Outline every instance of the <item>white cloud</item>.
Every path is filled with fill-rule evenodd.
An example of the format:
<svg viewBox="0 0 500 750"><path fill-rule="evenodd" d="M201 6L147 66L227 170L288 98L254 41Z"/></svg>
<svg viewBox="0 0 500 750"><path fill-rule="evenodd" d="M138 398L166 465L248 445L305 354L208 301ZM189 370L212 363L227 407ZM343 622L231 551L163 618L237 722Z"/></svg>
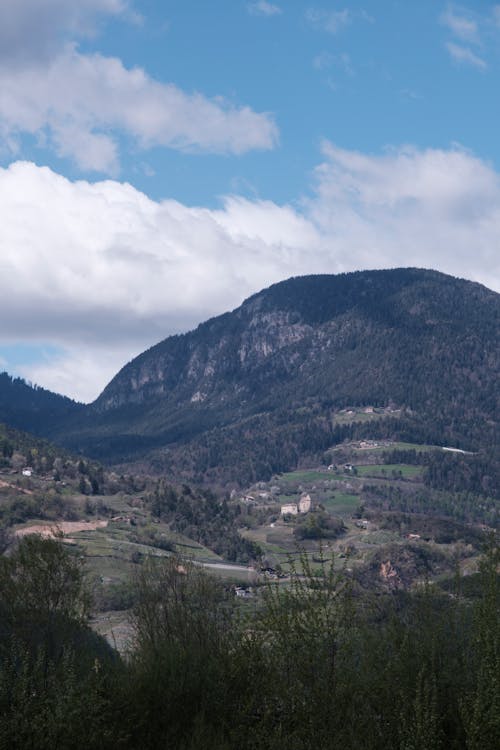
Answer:
<svg viewBox="0 0 500 750"><path fill-rule="evenodd" d="M353 13L349 9L345 9L336 11L329 11L315 8L311 8L306 11L306 20L316 27L324 30L332 34L336 34L344 27L350 24L353 19Z"/></svg>
<svg viewBox="0 0 500 750"><path fill-rule="evenodd" d="M376 156L344 150L326 142L323 162L316 170L313 196L294 206L229 196L218 210L186 206L174 200L155 202L129 185L110 180L96 183L72 182L48 169L20 161L0 171L0 200L2 207L0 234L0 343L38 341L63 353L38 365L25 366L23 374L34 382L85 399L93 399L120 365L164 336L190 328L206 318L237 306L244 297L281 279L305 273L333 273L364 268L407 266L427 267L477 280L500 292L500 257L497 250L500 231L500 175L490 166L466 151L401 148Z"/></svg>
<svg viewBox="0 0 500 750"><path fill-rule="evenodd" d="M493 288L500 289L500 258L495 248L495 234L500 228L500 177L491 167L464 151L418 150L410 148L389 151L382 156L372 156L340 149L330 144L324 146L325 161L317 170L317 194L307 207L308 216L328 243L338 264L344 269L406 265L423 266L480 281Z"/></svg>
<svg viewBox="0 0 500 750"><path fill-rule="evenodd" d="M46 60L58 52L65 35L76 37L91 36L96 33L100 18L119 16L133 20L138 17L130 8L127 0L78 0L77 2L69 0L3 0L0 4L0 58L2 64L15 65L21 62Z"/></svg>
<svg viewBox="0 0 500 750"><path fill-rule="evenodd" d="M54 357L49 361L42 361L29 366L18 366L16 374L35 384L48 384L50 389L57 393L66 394L80 401L91 402L96 396L96 385L110 381L123 365L134 354L139 354L141 349L127 346L122 349L118 346L111 348L97 345L90 347L79 344L74 346L69 342L65 348L64 352ZM12 374L8 364L5 369Z"/></svg>
<svg viewBox="0 0 500 750"><path fill-rule="evenodd" d="M325 31L334 35L338 33L344 28L356 21L360 20L369 23L374 23L374 18L368 14L365 10L354 10L347 8L340 10L327 10L320 8L313 7L308 9L305 14L306 20L316 29Z"/></svg>
<svg viewBox="0 0 500 750"><path fill-rule="evenodd" d="M155 202L129 185L111 181L95 183L70 181L48 169L20 161L0 171L0 198L4 220L0 224L0 341L41 340L68 352L51 367L47 365L25 368L24 374L32 380L52 388L61 388L66 377L74 395L86 398L97 395L111 369L167 334L186 329L208 316L239 304L243 297L283 276L283 268L298 268L304 246L314 245L314 228L289 207L230 198L221 211L191 208L174 201ZM98 363L104 350L109 364L103 367Z"/></svg>
<svg viewBox="0 0 500 750"><path fill-rule="evenodd" d="M448 28L454 36L464 41L472 43L479 43L479 31L477 21L470 17L468 17L464 14L460 15L454 11L452 7L448 7L446 11L442 14L441 19L442 24Z"/></svg>
<svg viewBox="0 0 500 750"><path fill-rule="evenodd" d="M248 3L247 8L250 14L253 15L271 16L281 14L282 10L279 6L273 3L268 2L265 0L255 0L257 1Z"/></svg>
<svg viewBox="0 0 500 750"><path fill-rule="evenodd" d="M235 105L219 97L211 99L198 92L186 93L173 84L155 80L140 68L127 69L120 60L98 54L80 54L73 39L97 33L99 19L115 16L134 21L139 19L128 0L3 0L0 4L0 152L14 154L19 152L23 134L34 135L40 145L53 149L60 157L71 158L83 170L117 174L119 170L119 143L121 135L131 139L135 148L147 149L158 145L183 151L240 154L253 149L270 149L277 143L278 131L270 114L254 112L250 107Z"/></svg>
<svg viewBox="0 0 500 750"><path fill-rule="evenodd" d="M500 5L490 6L489 10L476 8L472 10L461 6L454 6L450 4L439 20L448 30L452 37L452 41L446 42L446 48L450 56L456 63L471 66L484 71L488 66L487 60L498 40L498 29L500 25Z"/></svg>
<svg viewBox="0 0 500 750"><path fill-rule="evenodd" d="M0 67L0 132L4 142L22 133L45 136L60 156L73 158L82 169L116 173L119 163L117 133L124 133L133 138L139 147L165 146L182 150L240 154L251 149L268 149L274 146L278 138L276 125L269 115L256 113L248 107L237 107L219 99L211 100L198 93L186 94L174 85L161 83L151 78L140 68L126 69L120 60L99 55L81 55L71 46L44 66L37 65L12 69Z"/></svg>
<svg viewBox="0 0 500 750"><path fill-rule="evenodd" d="M454 61L460 64L469 65L484 71L487 67L487 63L483 59L476 54L469 48L451 42L446 43L446 45L448 52Z"/></svg>

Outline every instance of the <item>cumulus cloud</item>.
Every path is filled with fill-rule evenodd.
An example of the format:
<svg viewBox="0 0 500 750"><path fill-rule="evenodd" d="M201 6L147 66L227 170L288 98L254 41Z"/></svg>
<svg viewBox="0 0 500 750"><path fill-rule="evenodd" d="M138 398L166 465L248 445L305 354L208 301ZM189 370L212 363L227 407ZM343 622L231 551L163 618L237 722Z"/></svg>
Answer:
<svg viewBox="0 0 500 750"><path fill-rule="evenodd" d="M142 68L127 69L120 60L98 54L81 54L73 39L94 33L99 18L113 16L137 19L127 0L81 0L77 3L66 0L4 0L0 5L0 150L16 155L24 135L34 136L40 145L53 149L60 157L72 159L83 171L95 171L116 175L119 170L119 142L122 135L132 140L135 148L144 149L159 146L192 152L207 152L225 154L241 154L253 149L269 149L276 145L279 133L271 115L225 101L220 97L211 99L198 92L184 92L173 84L152 79Z"/></svg>
<svg viewBox="0 0 500 750"><path fill-rule="evenodd" d="M290 207L246 202L242 199L228 199L225 208L215 212L170 201L155 202L129 185L109 180L93 184L84 181L72 182L46 168L41 168L29 163L18 162L0 172L0 197L4 217L11 217L0 224L0 312L4 323L0 341L47 341L67 352L67 357L60 357L50 377L51 366L26 367L23 373L33 381L58 389L66 377L71 387L63 390L85 399L95 396L105 381L104 371L114 370L129 357L168 334L189 328L208 316L239 304L243 297L283 276L283 268L299 268L305 245L313 245L314 229ZM109 364L101 369L99 360L104 350Z"/></svg>
<svg viewBox="0 0 500 750"><path fill-rule="evenodd" d="M121 132L133 137L139 147L166 146L182 150L240 154L251 149L265 149L273 147L277 140L277 129L270 115L256 113L248 107L237 107L220 100L211 100L198 93L187 94L172 84L163 84L151 78L140 68L126 69L120 60L96 54L83 56L74 47L69 47L45 66L21 67L12 69L0 67L0 133L6 139L24 133L46 136L60 156L73 158L82 169L112 173L118 170L118 146L115 134Z"/></svg>
<svg viewBox="0 0 500 750"><path fill-rule="evenodd" d="M413 265L432 268L478 281L500 291L500 259L497 250L500 227L500 176L492 167L466 151L400 148L375 156L344 150L325 142L322 162L316 169L313 196L292 206L228 196L218 210L187 206L174 200L154 201L131 186L111 180L101 182L71 181L48 169L20 161L0 171L0 198L3 218L0 227L0 344L14 341L37 342L57 347L61 354L38 365L26 365L22 373L34 382L86 400L94 398L112 375L131 357L170 334L188 329L208 317L233 308L251 293L293 275Z"/></svg>
<svg viewBox="0 0 500 750"><path fill-rule="evenodd" d="M391 150L379 157L340 149L328 143L324 146L325 161L316 169L317 189L314 199L308 203L307 214L327 243L332 247L336 262L346 269L350 267L389 267L399 265L425 266L476 280L500 290L500 259L495 247L495 234L500 227L500 177L491 167L469 153L458 149L447 151L431 149L421 151L410 147Z"/></svg>

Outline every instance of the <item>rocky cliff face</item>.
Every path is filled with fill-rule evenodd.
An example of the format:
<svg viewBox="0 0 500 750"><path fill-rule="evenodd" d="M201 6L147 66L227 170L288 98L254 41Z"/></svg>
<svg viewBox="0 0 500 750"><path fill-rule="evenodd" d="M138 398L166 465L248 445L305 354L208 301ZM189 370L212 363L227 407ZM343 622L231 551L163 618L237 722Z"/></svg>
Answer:
<svg viewBox="0 0 500 750"><path fill-rule="evenodd" d="M173 337L153 348L125 367L109 385L94 405L95 409L100 412L111 410L129 403L140 404L159 398L168 398L172 391L178 389L182 398L194 403L201 403L213 398L226 401L232 396L236 397L246 390L244 384L238 382L262 366L281 350L311 337L314 332L310 326L295 320L296 316L289 312L279 311L259 311L260 303L259 299L246 303L234 313L229 332L224 331L228 316L223 316L201 326L195 331L182 336ZM232 378L234 386L222 395L220 388L221 378L226 383ZM289 365L293 367L293 358Z"/></svg>

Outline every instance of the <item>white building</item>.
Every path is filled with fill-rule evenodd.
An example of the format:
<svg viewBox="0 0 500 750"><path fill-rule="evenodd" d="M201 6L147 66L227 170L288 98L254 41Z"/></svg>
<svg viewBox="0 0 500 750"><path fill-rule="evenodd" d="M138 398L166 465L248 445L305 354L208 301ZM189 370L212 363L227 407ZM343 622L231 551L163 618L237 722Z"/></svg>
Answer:
<svg viewBox="0 0 500 750"><path fill-rule="evenodd" d="M307 492L301 495L298 506L299 513L308 513L311 509L311 503L312 503L310 495Z"/></svg>

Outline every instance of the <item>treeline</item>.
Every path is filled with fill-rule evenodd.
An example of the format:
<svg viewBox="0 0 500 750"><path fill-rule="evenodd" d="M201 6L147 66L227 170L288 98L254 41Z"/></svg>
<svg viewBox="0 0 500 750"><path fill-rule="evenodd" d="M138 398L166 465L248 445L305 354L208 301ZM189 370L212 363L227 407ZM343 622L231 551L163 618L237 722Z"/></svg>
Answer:
<svg viewBox="0 0 500 750"><path fill-rule="evenodd" d="M485 450L473 455L450 451L437 450L431 451L418 451L414 449L396 449L383 452L382 459L385 464L403 463L422 466L426 467L423 476L424 483L429 487L450 492L466 492L500 499L500 453L496 449Z"/></svg>
<svg viewBox="0 0 500 750"><path fill-rule="evenodd" d="M124 661L88 628L88 599L78 558L71 557L56 540L25 538L9 557L0 559L0 747L12 749L156 750L162 746L179 750L327 750L338 747L378 750L497 750L500 729L498 589L498 548L491 544L482 562L480 596L471 602L460 597L458 584L452 597L425 586L414 594L399 593L371 600L354 596L345 577L325 562L319 575L307 569L305 577L292 576L289 585L268 584L254 606L242 607L229 590L198 567L174 558L148 561L136 578L132 647Z"/></svg>

